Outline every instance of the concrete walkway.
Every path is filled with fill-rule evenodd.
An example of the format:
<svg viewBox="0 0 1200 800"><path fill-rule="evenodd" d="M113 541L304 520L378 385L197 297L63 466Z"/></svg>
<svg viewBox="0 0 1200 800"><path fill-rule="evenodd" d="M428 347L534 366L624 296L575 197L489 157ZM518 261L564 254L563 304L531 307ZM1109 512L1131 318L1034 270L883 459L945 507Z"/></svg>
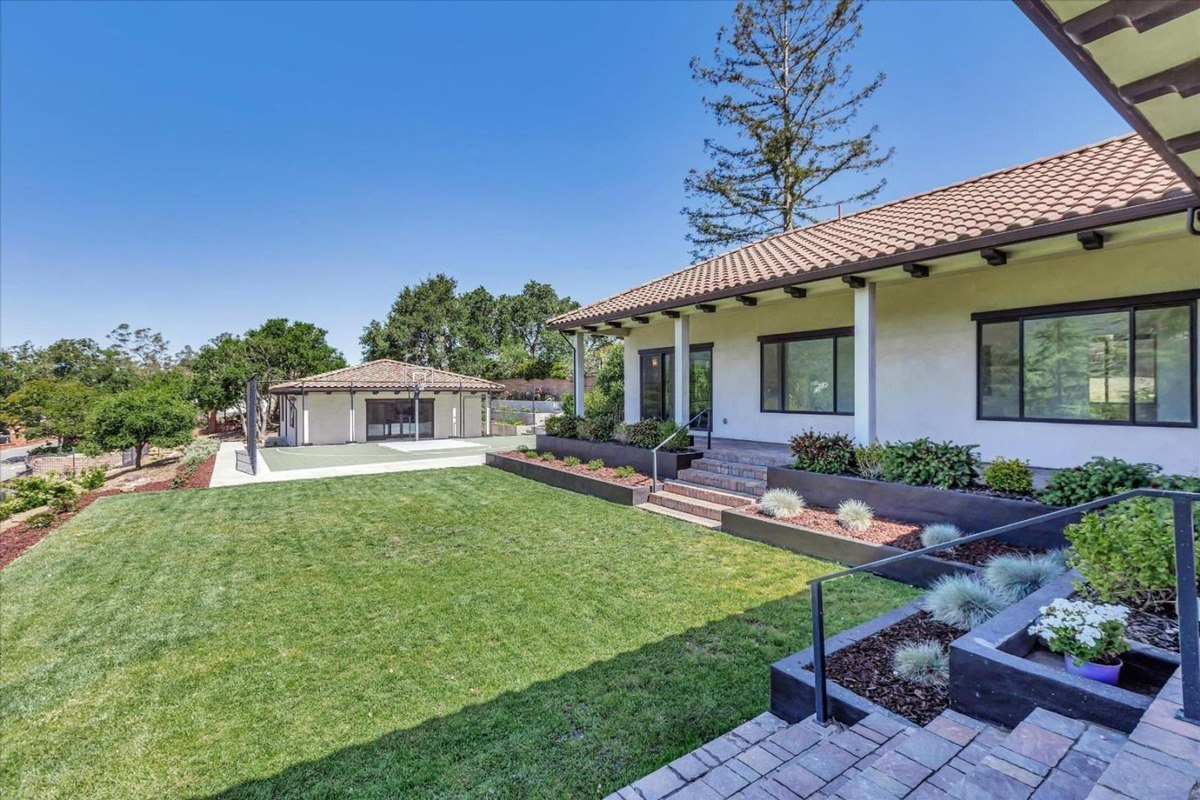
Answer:
<svg viewBox="0 0 1200 800"><path fill-rule="evenodd" d="M272 469L260 452L257 474L252 475L240 472L236 469L236 453L244 448L244 443L224 442L216 456L210 487L216 487L358 475L374 474L484 465L487 451L495 449L512 449L527 438L530 445L534 437L496 437L490 441L486 439L464 440L435 440L428 443L408 443L394 448L396 460L379 461L366 459L357 463L337 463L333 466L320 466L321 461L315 458L311 467ZM305 448L287 448L302 459ZM428 457L421 457L425 450L429 450ZM345 445L348 452L355 445Z"/></svg>

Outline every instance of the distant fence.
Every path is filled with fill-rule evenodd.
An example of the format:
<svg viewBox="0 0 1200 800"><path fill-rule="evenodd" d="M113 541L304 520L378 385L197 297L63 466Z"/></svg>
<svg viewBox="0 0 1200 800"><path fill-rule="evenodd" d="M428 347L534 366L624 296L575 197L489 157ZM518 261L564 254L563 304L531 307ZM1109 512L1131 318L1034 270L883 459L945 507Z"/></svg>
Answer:
<svg viewBox="0 0 1200 800"><path fill-rule="evenodd" d="M555 379L551 378L527 380L527 379L505 379L497 381L506 387L504 398L511 399L556 399L564 395L573 395L573 381L569 379ZM585 390L590 389L594 386L595 381L594 377L587 377L585 381Z"/></svg>

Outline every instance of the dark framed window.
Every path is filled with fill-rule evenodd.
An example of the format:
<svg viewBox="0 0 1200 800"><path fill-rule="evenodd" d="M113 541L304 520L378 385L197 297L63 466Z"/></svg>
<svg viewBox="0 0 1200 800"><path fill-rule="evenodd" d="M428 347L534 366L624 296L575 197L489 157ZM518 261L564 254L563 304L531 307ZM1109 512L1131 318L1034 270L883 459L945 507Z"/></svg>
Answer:
<svg viewBox="0 0 1200 800"><path fill-rule="evenodd" d="M639 350L640 402L640 418L674 419L674 347L665 347ZM712 343L689 345L689 418L702 411L712 411ZM708 420L703 419L697 422L697 428L705 428Z"/></svg>
<svg viewBox="0 0 1200 800"><path fill-rule="evenodd" d="M1195 427L1197 423L1196 301L1200 290L974 314L977 325L977 418L983 420L1012 420L1101 424Z"/></svg>
<svg viewBox="0 0 1200 800"><path fill-rule="evenodd" d="M760 337L760 411L770 413L836 414L849 415L854 414L854 348L853 327L806 332L781 334Z"/></svg>

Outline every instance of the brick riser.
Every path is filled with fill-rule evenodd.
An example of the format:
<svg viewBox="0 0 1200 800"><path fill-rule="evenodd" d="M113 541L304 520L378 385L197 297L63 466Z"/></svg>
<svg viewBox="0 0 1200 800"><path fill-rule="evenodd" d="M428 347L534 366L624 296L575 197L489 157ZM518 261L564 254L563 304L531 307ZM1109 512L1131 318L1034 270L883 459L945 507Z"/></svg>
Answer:
<svg viewBox="0 0 1200 800"><path fill-rule="evenodd" d="M704 451L704 458L724 462L765 467L774 466L781 466L789 463L789 459L781 456L728 450L713 449Z"/></svg>
<svg viewBox="0 0 1200 800"><path fill-rule="evenodd" d="M742 464L711 459L706 457L692 462L689 468L723 475L760 480L766 480L767 474L767 467L763 466Z"/></svg>
<svg viewBox="0 0 1200 800"><path fill-rule="evenodd" d="M667 492L733 508L745 506L753 503L755 498L730 493L700 486L692 485L672 480L663 482Z"/></svg>
<svg viewBox="0 0 1200 800"><path fill-rule="evenodd" d="M649 496L649 503L696 516L719 521L721 517L721 507L686 496L665 491L660 491Z"/></svg>
<svg viewBox="0 0 1200 800"><path fill-rule="evenodd" d="M730 491L760 497L767 489L766 481L757 479L737 477L699 469L689 468L679 471L679 479L692 483L710 487L716 489Z"/></svg>

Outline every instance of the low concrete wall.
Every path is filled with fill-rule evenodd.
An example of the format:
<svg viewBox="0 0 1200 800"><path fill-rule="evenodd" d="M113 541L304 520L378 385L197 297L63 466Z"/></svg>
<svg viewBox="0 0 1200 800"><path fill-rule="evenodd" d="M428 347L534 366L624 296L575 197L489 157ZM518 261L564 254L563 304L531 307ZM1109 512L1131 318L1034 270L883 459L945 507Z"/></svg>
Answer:
<svg viewBox="0 0 1200 800"><path fill-rule="evenodd" d="M1052 512L1059 508L1035 502L995 497L976 493L917 486L838 475L828 475L781 467L773 467L768 470L768 488L788 488L798 492L812 505L834 508L847 498L860 499L872 507L877 515L918 524L950 522L969 533L980 532ZM1009 543L1044 549L1062 548L1066 543L1062 532L1065 525L1078 520L1077 516L1069 519L1040 524L1018 532L996 537Z"/></svg>
<svg viewBox="0 0 1200 800"><path fill-rule="evenodd" d="M950 692L952 709L1012 728L1038 707L1129 733L1137 725L1154 696L1068 674L1058 656L1046 664L1026 658L1038 645L1026 629L1039 617L1039 609L1055 599L1072 595L1079 573L1072 571L1007 609L950 645ZM1123 655L1122 682L1164 683L1180 663L1178 654L1131 642L1132 649Z"/></svg>
<svg viewBox="0 0 1200 800"><path fill-rule="evenodd" d="M849 566L858 566L908 552L893 546L866 542L850 537L822 532L783 523L759 515L749 514L733 509L722 511L721 527L724 532L786 549L799 554L833 561ZM925 555L870 570L874 574L921 588L928 588L937 578L950 574L976 572L976 567Z"/></svg>
<svg viewBox="0 0 1200 800"><path fill-rule="evenodd" d="M790 723L798 722L815 713L815 677L810 668L813 660L812 647L786 657L772 665L770 676L771 692L770 711ZM875 712L909 727L917 727L914 723L862 697L831 680L826 680L826 688L832 718L850 726ZM856 643L921 611L920 601L915 601L891 612L884 614L856 627L826 639L826 659L839 650Z"/></svg>
<svg viewBox="0 0 1200 800"><path fill-rule="evenodd" d="M559 457L574 456L586 462L598 458L603 460L607 466L631 466L640 472L652 475L653 463L653 451L612 442L597 442L538 434L536 438L536 449L540 452L550 450ZM692 461L700 459L703 454L697 451L674 452L658 451L658 475L660 479L678 477L679 470L689 467Z"/></svg>
<svg viewBox="0 0 1200 800"><path fill-rule="evenodd" d="M508 472L552 486L588 495L612 502L625 505L638 505L648 502L649 487L637 487L618 484L592 477L547 466L530 459L511 457L496 453L487 453L484 460L487 465L499 468Z"/></svg>

